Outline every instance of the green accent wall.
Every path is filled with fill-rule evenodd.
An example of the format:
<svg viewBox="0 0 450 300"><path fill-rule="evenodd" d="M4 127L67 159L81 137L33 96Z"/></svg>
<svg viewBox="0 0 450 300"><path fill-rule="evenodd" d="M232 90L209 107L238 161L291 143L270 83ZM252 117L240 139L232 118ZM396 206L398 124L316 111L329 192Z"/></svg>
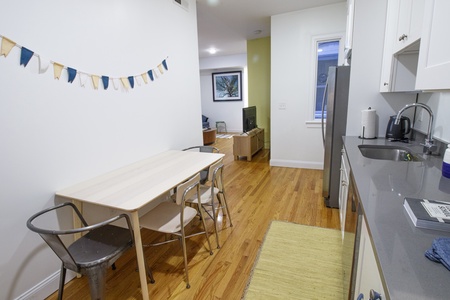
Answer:
<svg viewBox="0 0 450 300"><path fill-rule="evenodd" d="M266 149L270 148L270 89L271 83L270 79L271 69L271 41L269 37L247 41L247 55L248 77L248 106L257 106L257 124L259 128L264 128L265 132L265 147Z"/></svg>

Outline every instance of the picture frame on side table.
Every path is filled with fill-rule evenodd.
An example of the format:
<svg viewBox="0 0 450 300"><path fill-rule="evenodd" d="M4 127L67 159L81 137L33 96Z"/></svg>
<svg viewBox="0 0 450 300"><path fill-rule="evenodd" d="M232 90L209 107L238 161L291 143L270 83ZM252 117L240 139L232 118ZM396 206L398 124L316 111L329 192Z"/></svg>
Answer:
<svg viewBox="0 0 450 300"><path fill-rule="evenodd" d="M231 72L212 73L213 95L213 101L242 101L242 71L233 71Z"/></svg>

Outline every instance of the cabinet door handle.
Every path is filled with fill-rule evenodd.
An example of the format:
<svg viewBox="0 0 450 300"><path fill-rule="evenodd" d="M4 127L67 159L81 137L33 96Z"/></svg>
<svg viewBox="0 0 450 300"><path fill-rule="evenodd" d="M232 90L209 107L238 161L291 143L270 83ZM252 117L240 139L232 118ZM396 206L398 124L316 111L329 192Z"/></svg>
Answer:
<svg viewBox="0 0 450 300"><path fill-rule="evenodd" d="M399 41L402 41L408 38L409 37L405 34L403 34L399 37Z"/></svg>
<svg viewBox="0 0 450 300"><path fill-rule="evenodd" d="M370 293L369 300L382 300L381 294L377 292L372 289L371 288Z"/></svg>

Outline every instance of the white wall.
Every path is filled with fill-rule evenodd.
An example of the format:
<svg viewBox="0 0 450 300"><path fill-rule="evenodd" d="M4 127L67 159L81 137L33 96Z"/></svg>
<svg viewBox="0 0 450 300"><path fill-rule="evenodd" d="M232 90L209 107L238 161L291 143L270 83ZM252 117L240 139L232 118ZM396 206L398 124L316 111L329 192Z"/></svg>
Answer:
<svg viewBox="0 0 450 300"><path fill-rule="evenodd" d="M429 105L433 112L434 116L434 137L442 141L447 144L450 144L450 92L438 92L434 93L427 93L419 94L419 102ZM429 116L425 111L423 119L417 118L414 127L423 133L427 133L429 121Z"/></svg>
<svg viewBox="0 0 450 300"><path fill-rule="evenodd" d="M384 138L388 121L390 116L396 114L405 104L415 102L416 94L396 93L385 93L381 94L379 91L383 50L386 17L387 1L355 0L355 9L353 39L353 46L351 66L351 72L347 126L346 134L350 136L359 136L361 132L361 111L370 107L377 110L378 124L377 136ZM412 118L412 110L404 114Z"/></svg>
<svg viewBox="0 0 450 300"><path fill-rule="evenodd" d="M248 106L248 94L247 71L247 58L246 54L241 54L237 55L221 56L200 59L200 71L201 93L202 113L209 118L210 125L213 129L216 125L215 121L225 121L226 123L228 132L242 132L242 108ZM235 71L238 70L242 70L243 101L235 101L213 102L212 73L231 71Z"/></svg>
<svg viewBox="0 0 450 300"><path fill-rule="evenodd" d="M57 288L57 281L51 276L59 271L60 262L39 237L26 228L26 220L34 213L53 204L55 191L121 166L144 158L167 149L179 149L202 142L199 68L195 0L189 0L189 11L182 9L169 0L138 0L131 2L117 0L77 1L1 1L2 11L0 22L1 34L47 58L88 73L120 77L140 74L154 68L167 56L169 69L154 82L134 88L127 92L110 88L106 91L80 87L78 77L73 84L66 83L66 77L54 81L52 68L45 74L37 74L37 62L35 56L26 68L19 66L19 48L15 47L8 57L0 57L0 135L2 146L0 150L0 197L2 204L0 215L0 234L3 240L0 249L0 299L14 299L28 292L25 298L41 299ZM32 290L41 283L43 290ZM50 279L49 286L43 281Z"/></svg>
<svg viewBox="0 0 450 300"><path fill-rule="evenodd" d="M346 27L346 16L347 12L346 3L332 5L272 16L271 21L271 146L271 165L291 167L312 168L318 169L323 167L323 151L321 131L320 126L306 124L313 119L314 101L313 87L314 81L313 71L315 62L312 43L315 37L333 35L342 35ZM279 109L280 102L285 104L285 109Z"/></svg>

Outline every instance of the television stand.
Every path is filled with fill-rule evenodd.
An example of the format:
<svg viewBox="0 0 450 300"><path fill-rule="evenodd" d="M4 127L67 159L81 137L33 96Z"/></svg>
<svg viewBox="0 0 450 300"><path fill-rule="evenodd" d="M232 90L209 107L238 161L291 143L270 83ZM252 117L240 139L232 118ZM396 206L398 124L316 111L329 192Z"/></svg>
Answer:
<svg viewBox="0 0 450 300"><path fill-rule="evenodd" d="M258 128L254 129L241 135L233 135L233 155L235 160L238 160L240 156L247 157L247 161L251 161L253 155L257 153L257 152L264 147L264 129Z"/></svg>

